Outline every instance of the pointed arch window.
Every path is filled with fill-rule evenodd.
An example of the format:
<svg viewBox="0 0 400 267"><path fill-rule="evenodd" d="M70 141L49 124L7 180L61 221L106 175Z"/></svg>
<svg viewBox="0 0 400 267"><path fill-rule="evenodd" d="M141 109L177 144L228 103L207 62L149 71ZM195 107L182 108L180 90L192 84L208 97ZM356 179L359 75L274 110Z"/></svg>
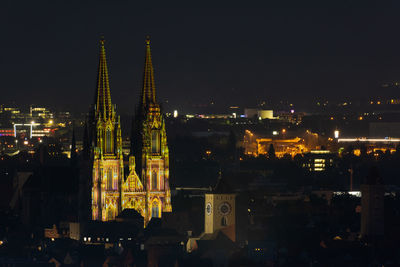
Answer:
<svg viewBox="0 0 400 267"><path fill-rule="evenodd" d="M111 129L109 128L107 128L106 133L106 153L112 153L112 138Z"/></svg>
<svg viewBox="0 0 400 267"><path fill-rule="evenodd" d="M158 177L157 172L158 171L154 170L152 172L152 189L155 190L158 188Z"/></svg>
<svg viewBox="0 0 400 267"><path fill-rule="evenodd" d="M113 181L112 168L109 168L107 171L107 189L109 190L113 189Z"/></svg>
<svg viewBox="0 0 400 267"><path fill-rule="evenodd" d="M151 135L151 151L152 153L159 154L160 152L160 134L158 130L152 130Z"/></svg>
<svg viewBox="0 0 400 267"><path fill-rule="evenodd" d="M161 217L159 215L159 205L157 201L154 201L152 205L152 216L153 218L157 218Z"/></svg>
<svg viewBox="0 0 400 267"><path fill-rule="evenodd" d="M113 175L113 188L116 190L118 190L118 171L115 171Z"/></svg>
<svg viewBox="0 0 400 267"><path fill-rule="evenodd" d="M106 219L110 220L113 219L113 209L110 207L108 210L108 215L107 213L108 218Z"/></svg>
<svg viewBox="0 0 400 267"><path fill-rule="evenodd" d="M221 218L221 226L227 226L227 220L225 216Z"/></svg>

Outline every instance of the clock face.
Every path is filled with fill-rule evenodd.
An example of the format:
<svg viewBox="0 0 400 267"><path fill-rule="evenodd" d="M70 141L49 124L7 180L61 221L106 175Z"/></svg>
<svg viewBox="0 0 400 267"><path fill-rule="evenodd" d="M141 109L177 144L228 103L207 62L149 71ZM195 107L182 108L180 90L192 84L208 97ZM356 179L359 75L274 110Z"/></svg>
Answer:
<svg viewBox="0 0 400 267"><path fill-rule="evenodd" d="M206 206L206 211L207 215L210 215L212 211L212 208L211 203L207 203Z"/></svg>
<svg viewBox="0 0 400 267"><path fill-rule="evenodd" d="M220 204L218 210L220 214L225 216L229 214L230 214L231 210L231 206L228 202L224 202Z"/></svg>

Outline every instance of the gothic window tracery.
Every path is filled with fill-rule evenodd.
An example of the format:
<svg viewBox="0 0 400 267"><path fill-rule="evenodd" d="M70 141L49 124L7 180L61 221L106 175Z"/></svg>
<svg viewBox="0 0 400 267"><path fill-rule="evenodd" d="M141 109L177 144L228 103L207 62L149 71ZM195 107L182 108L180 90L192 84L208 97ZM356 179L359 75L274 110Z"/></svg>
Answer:
<svg viewBox="0 0 400 267"><path fill-rule="evenodd" d="M113 211L111 207L108 209L108 219L112 219L113 217Z"/></svg>
<svg viewBox="0 0 400 267"><path fill-rule="evenodd" d="M160 153L160 135L158 130L152 130L151 135L151 152L154 153Z"/></svg>
<svg viewBox="0 0 400 267"><path fill-rule="evenodd" d="M157 171L155 170L153 170L152 173L152 189L155 190L157 189L158 180L157 177L158 179L157 175Z"/></svg>
<svg viewBox="0 0 400 267"><path fill-rule="evenodd" d="M153 218L157 218L161 217L159 215L159 205L157 201L154 201L152 205L152 216Z"/></svg>
<svg viewBox="0 0 400 267"><path fill-rule="evenodd" d="M107 128L106 133L106 153L112 153L112 141L111 132L110 128Z"/></svg>
<svg viewBox="0 0 400 267"><path fill-rule="evenodd" d="M113 181L112 173L112 169L110 167L107 171L107 189L110 190L112 189Z"/></svg>

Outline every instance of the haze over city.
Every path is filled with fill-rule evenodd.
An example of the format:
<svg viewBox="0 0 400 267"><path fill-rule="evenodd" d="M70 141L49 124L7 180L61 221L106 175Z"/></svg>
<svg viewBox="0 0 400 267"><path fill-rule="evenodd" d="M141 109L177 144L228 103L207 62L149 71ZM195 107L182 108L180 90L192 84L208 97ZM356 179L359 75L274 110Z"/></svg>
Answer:
<svg viewBox="0 0 400 267"><path fill-rule="evenodd" d="M112 72L110 82L114 93L113 101L118 104L122 113L132 112L132 99L139 97L143 56L143 36L151 35L160 101L172 108L189 111L192 105L215 103L226 105L255 106L258 100L276 101L283 100L312 103L319 98L338 100L365 98L384 95L390 97L398 91L397 87L382 88L382 84L398 81L400 70L398 66L400 39L397 33L399 22L397 11L400 4L396 1L386 1L382 3L370 3L366 1L337 1L325 3L299 3L295 1L267 2L258 5L213 3L212 8L206 6L198 7L194 3L161 5L128 1L6 1L1 7L2 40L0 44L1 54L0 69L2 77L3 101L9 103L16 101L27 105L34 103L66 108L82 112L87 110L87 101L76 101L76 95L85 100L92 98L96 71L96 43L100 36L105 36L109 50L109 68Z"/></svg>

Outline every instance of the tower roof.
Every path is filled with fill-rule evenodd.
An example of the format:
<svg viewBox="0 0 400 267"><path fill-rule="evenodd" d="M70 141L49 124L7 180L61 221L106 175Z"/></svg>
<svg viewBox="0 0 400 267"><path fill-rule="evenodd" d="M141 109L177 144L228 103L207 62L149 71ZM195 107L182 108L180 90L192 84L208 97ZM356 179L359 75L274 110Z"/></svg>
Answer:
<svg viewBox="0 0 400 267"><path fill-rule="evenodd" d="M218 194L232 194L233 192L232 188L231 187L227 182L225 178L221 178L223 177L221 175L218 179L216 186L213 189L213 193Z"/></svg>
<svg viewBox="0 0 400 267"><path fill-rule="evenodd" d="M103 37L100 40L100 50L98 70L97 85L95 96L95 114L96 118L101 117L105 119L112 117L112 105L110 91L108 71L106 58L106 54L104 45L105 41Z"/></svg>
<svg viewBox="0 0 400 267"><path fill-rule="evenodd" d="M146 38L146 47L145 62L143 78L142 99L142 106L146 106L150 104L155 104L156 102L155 84L154 79L154 71L152 61L150 43L150 38L148 35Z"/></svg>

